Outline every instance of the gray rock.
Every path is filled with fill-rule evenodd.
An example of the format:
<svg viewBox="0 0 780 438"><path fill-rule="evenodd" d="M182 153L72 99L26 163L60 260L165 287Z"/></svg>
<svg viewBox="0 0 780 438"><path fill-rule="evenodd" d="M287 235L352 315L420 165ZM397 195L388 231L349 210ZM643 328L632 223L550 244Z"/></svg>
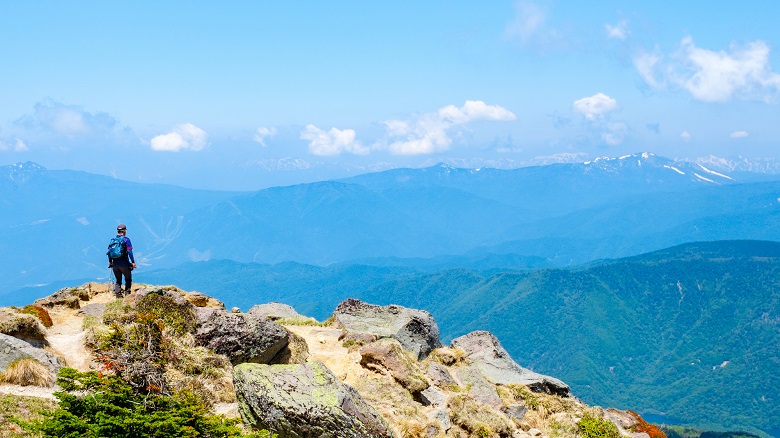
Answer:
<svg viewBox="0 0 780 438"><path fill-rule="evenodd" d="M441 427L444 432L448 431L452 426L451 421L448 410L445 408L440 408L442 409L437 409L431 412L427 415L427 418L437 421Z"/></svg>
<svg viewBox="0 0 780 438"><path fill-rule="evenodd" d="M443 387L445 388L449 386L457 385L457 383L453 378L446 367L438 363L434 362L429 362L427 365L426 374L433 384L439 387Z"/></svg>
<svg viewBox="0 0 780 438"><path fill-rule="evenodd" d="M534 437L538 437L542 435L542 431L536 428L530 428L528 432L530 436Z"/></svg>
<svg viewBox="0 0 780 438"><path fill-rule="evenodd" d="M446 394L442 391L434 386L430 386L419 393L419 399L421 403L425 406L438 407L446 407L447 403Z"/></svg>
<svg viewBox="0 0 780 438"><path fill-rule="evenodd" d="M34 359L45 366L46 366L54 376L65 363L63 359L48 352L40 348L37 348L24 341L8 335L0 334L0 372L4 372L10 364L17 360L28 358Z"/></svg>
<svg viewBox="0 0 780 438"><path fill-rule="evenodd" d="M282 438L290 437L321 438L388 438L393 436L384 421L372 407L368 405L355 389L342 383L323 363L317 361L308 364L280 365L240 364L234 368L234 384L239 404L239 411L245 425L258 429L266 429Z"/></svg>
<svg viewBox="0 0 780 438"><path fill-rule="evenodd" d="M87 315L91 316L102 317L105 313L106 307L106 303L91 303L82 307L77 313L78 315L87 316Z"/></svg>
<svg viewBox="0 0 780 438"><path fill-rule="evenodd" d="M273 303L262 304L253 306L248 312L248 313L258 317L264 317L272 320L287 319L303 319L307 318L301 315L291 306L282 303L272 302Z"/></svg>
<svg viewBox="0 0 780 438"><path fill-rule="evenodd" d="M423 359L435 348L440 346L438 327L430 313L422 310L410 309L395 305L383 306L371 305L355 299L348 299L339 304L333 315L336 326L345 330L350 333L363 333L374 334L381 338L393 338L399 341L403 348L412 353L417 360Z"/></svg>
<svg viewBox="0 0 780 438"><path fill-rule="evenodd" d="M410 358L397 340L390 338L383 338L360 348L359 352L361 356L360 364L368 369L386 370L399 384L412 393L416 393L421 391L428 387L429 385L419 368L417 362Z"/></svg>
<svg viewBox="0 0 780 438"><path fill-rule="evenodd" d="M467 387L469 392L475 399L483 404L499 409L503 409L504 405L494 385L487 381L478 368L474 366L457 367L454 371L456 377L460 382L461 386Z"/></svg>
<svg viewBox="0 0 780 438"><path fill-rule="evenodd" d="M206 307L196 307L195 311L197 327L195 333L195 337L199 344L227 357L233 365L245 362L268 363L288 344L288 335L286 330L277 324L265 318L258 318L248 314L236 313L231 313L221 309Z"/></svg>
<svg viewBox="0 0 780 438"><path fill-rule="evenodd" d="M535 391L565 396L569 396L569 387L563 382L555 378L537 373L522 367L515 362L501 345L496 337L487 331L476 331L455 339L451 343L451 347L463 349L471 363L478 368L487 379L493 383L501 385L512 384L519 384L526 385Z"/></svg>
<svg viewBox="0 0 780 438"><path fill-rule="evenodd" d="M509 418L513 418L521 421L524 417L528 410L528 406L517 404L513 404L504 408L503 411Z"/></svg>

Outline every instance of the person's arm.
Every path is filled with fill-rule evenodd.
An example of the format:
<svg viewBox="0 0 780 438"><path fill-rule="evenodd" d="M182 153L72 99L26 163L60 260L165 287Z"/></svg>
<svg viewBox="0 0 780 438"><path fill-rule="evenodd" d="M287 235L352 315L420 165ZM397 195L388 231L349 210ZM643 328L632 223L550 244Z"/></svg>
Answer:
<svg viewBox="0 0 780 438"><path fill-rule="evenodd" d="M136 265L134 260L133 249L132 244L129 238L125 237L126 247L127 252L129 259L135 269Z"/></svg>

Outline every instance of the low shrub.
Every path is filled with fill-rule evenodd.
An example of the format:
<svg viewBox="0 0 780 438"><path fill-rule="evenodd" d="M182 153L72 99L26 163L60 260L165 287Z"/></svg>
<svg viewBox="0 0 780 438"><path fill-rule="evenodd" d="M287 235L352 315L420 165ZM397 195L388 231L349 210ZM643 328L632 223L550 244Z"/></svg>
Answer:
<svg viewBox="0 0 780 438"><path fill-rule="evenodd" d="M632 428L632 432L639 433L647 433L650 438L667 438L666 434L662 431L656 426L649 423L645 420L637 413L629 410L630 411L626 411L633 416L637 421L636 425Z"/></svg>
<svg viewBox="0 0 780 438"><path fill-rule="evenodd" d="M25 438L40 437L39 433L32 431L25 430L19 423L30 422L41 419L44 412L52 412L56 407L56 401L45 398L23 396L8 394L0 394L0 437L4 438L8 437Z"/></svg>
<svg viewBox="0 0 780 438"><path fill-rule="evenodd" d="M27 429L39 432L45 437L226 437L241 436L241 430L237 425L238 421L208 414L208 409L195 398L187 395L171 396L149 391L138 391L118 376L102 376L93 371L83 372L63 367L58 376L57 382L64 390L55 394L59 401L59 406L55 411L45 414L42 420L23 424Z"/></svg>
<svg viewBox="0 0 780 438"><path fill-rule="evenodd" d="M582 438L620 438L620 434L616 425L609 421L594 416L590 414L586 414L577 424L579 432Z"/></svg>

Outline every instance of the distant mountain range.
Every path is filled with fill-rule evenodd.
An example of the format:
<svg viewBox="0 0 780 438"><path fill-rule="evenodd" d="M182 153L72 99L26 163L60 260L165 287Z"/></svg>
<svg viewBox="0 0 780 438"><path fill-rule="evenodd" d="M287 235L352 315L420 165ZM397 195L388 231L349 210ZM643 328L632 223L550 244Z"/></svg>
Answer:
<svg viewBox="0 0 780 438"><path fill-rule="evenodd" d="M780 183L765 173L728 173L699 163L676 161L646 153L574 163L563 163L506 170L488 168L466 169L442 164L420 169L393 169L340 180L271 188L253 192L221 192L132 183L81 172L47 170L31 162L0 168L0 205L5 213L0 220L0 297L24 287L55 282L107 277L103 250L119 221L127 224L142 270L172 267L186 262L222 259L243 262L276 263L286 261L323 265L355 261L395 265L481 263L483 267L496 266L531 267L568 266L602 258L624 257L692 241L734 239L780 239Z"/></svg>
<svg viewBox="0 0 780 438"><path fill-rule="evenodd" d="M287 263L267 265L217 261L185 264L177 268L144 274L145 280L158 284L177 283L186 289L196 289L245 310L254 303L277 301L293 305L299 312L325 320L335 304L349 297L381 304L396 304L429 310L439 324L443 342L481 327L498 335L514 359L535 371L557 376L573 387L573 392L590 404L637 408L659 421L678 422L709 428L758 428L780 436L780 248L779 242L753 241L723 241L687 244L637 256L564 269L421 269L344 264L325 267Z"/></svg>

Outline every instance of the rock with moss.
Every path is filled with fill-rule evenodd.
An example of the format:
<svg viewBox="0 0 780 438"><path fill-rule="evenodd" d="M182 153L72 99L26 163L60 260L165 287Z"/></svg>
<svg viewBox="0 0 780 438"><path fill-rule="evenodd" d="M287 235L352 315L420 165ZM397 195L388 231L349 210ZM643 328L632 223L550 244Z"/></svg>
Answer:
<svg viewBox="0 0 780 438"><path fill-rule="evenodd" d="M37 348L24 341L8 335L0 334L0 373L4 371L13 363L19 360L29 358L33 359L43 365L55 376L57 372L65 364L63 359L48 352L40 348Z"/></svg>
<svg viewBox="0 0 780 438"><path fill-rule="evenodd" d="M360 348L359 352L361 356L360 364L366 368L383 371L387 371L398 383L410 392L414 394L424 390L430 386L420 369L418 363L408 356L397 340L390 338L383 338Z"/></svg>
<svg viewBox="0 0 780 438"><path fill-rule="evenodd" d="M210 349L218 354L226 355L233 365L248 362L266 364L271 363L276 355L281 352L288 343L288 332L281 326L265 318L259 318L249 314L227 312L226 310L206 307L195 307L196 323L195 337L199 344Z"/></svg>
<svg viewBox="0 0 780 438"><path fill-rule="evenodd" d="M421 360L428 356L432 350L441 346L439 339L439 329L431 314L424 310L410 309L397 305L379 306L370 304L354 299L348 299L339 304L333 315L335 325L349 333L364 333L377 335L378 338L393 338L399 341L403 348L412 353L416 360Z"/></svg>
<svg viewBox="0 0 780 438"><path fill-rule="evenodd" d="M564 396L569 395L569 386L556 378L536 373L521 366L513 360L494 335L486 331L475 331L466 335L453 339L450 347L462 349L466 353L466 357L490 382L500 385L515 384L526 385L535 391Z"/></svg>
<svg viewBox="0 0 780 438"><path fill-rule="evenodd" d="M496 386L487 380L476 366L464 366L454 369L454 374L462 387L467 388L469 393L473 396L473 398L482 404L498 409L502 409L505 407L496 389Z"/></svg>
<svg viewBox="0 0 780 438"><path fill-rule="evenodd" d="M382 418L353 388L340 382L332 372L321 362L317 361L308 364L282 365L240 364L234 368L234 384L239 402L239 410L245 425L257 429L266 429L282 438L297 437L348 438L388 438L393 436Z"/></svg>
<svg viewBox="0 0 780 438"><path fill-rule="evenodd" d="M12 308L0 308L0 333L11 336L24 341L36 347L41 347L49 345L45 337L46 331L43 325L37 317Z"/></svg>

